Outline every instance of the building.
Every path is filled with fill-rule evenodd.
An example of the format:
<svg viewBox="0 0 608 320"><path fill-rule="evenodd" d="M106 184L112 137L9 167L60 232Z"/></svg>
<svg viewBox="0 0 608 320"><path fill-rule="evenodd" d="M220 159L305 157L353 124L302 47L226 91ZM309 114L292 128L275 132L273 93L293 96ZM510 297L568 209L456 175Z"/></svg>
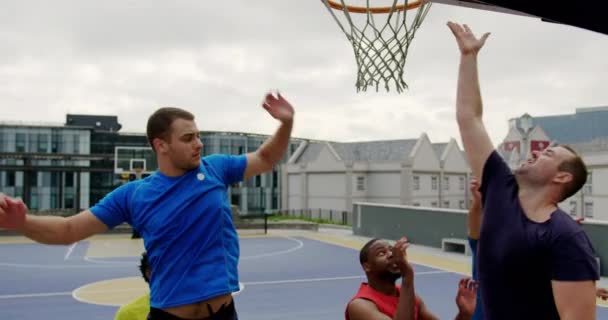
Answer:
<svg viewBox="0 0 608 320"><path fill-rule="evenodd" d="M145 133L126 133L120 132L121 127L116 116L84 115L67 114L65 124L56 124L9 122L0 123L0 191L11 196L21 197L32 211L55 211L74 212L92 206L112 190L135 177L115 172L115 151L116 147L149 148ZM277 166L272 172L252 178L230 188L231 203L239 206L242 213L269 212L277 211L280 207L280 170ZM256 150L269 136L237 132L206 132L199 133L203 144L203 155L218 153L239 154ZM294 138L284 159L285 162L303 140ZM152 163L153 170L157 167Z"/></svg>
<svg viewBox="0 0 608 320"><path fill-rule="evenodd" d="M577 194L561 203L559 206L574 217L599 220L608 220L608 124L608 107L595 107L591 108L578 108L574 114L534 117L527 114L509 121L509 131L503 142L499 147L501 154L514 170L521 161L527 159L533 150L541 150L550 145L561 144L567 144L574 148L581 156L587 165L589 173L586 184Z"/></svg>
<svg viewBox="0 0 608 320"><path fill-rule="evenodd" d="M464 209L468 207L468 182L469 170L463 153L454 139L446 143L431 143L427 135L423 134L417 139L343 143L333 142L303 142L283 168L282 209L286 211L304 211L321 212L329 210L337 212L351 212L354 202L365 202L447 208L455 208Z"/></svg>

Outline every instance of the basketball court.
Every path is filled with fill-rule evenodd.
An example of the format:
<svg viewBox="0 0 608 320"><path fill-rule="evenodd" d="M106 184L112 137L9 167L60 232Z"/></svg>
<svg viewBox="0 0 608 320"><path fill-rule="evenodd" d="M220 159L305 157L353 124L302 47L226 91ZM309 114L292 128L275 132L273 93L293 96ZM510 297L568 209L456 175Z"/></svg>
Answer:
<svg viewBox="0 0 608 320"><path fill-rule="evenodd" d="M139 255L143 248L142 241L130 239L127 235L100 235L70 246L49 246L36 244L19 237L4 237L0 246L0 282L0 307L3 319L33 320L38 319L87 319L91 320L112 319L118 307L146 293L146 285L138 271ZM320 231L322 232L286 231L275 231L266 236L241 236L240 274L241 290L235 296L240 319L249 320L277 319L342 319L345 306L365 278L358 261L358 250L368 239L352 236L348 232ZM470 271L467 259L456 259L414 247L410 254L416 274L416 291L440 319L451 319L456 313L454 298L458 280ZM608 308L598 306L598 319L608 319Z"/></svg>
<svg viewBox="0 0 608 320"><path fill-rule="evenodd" d="M139 255L143 250L142 241L125 235L102 235L68 246L51 246L36 244L20 237L0 238L0 308L3 319L33 320L38 319L112 319L118 307L146 293L147 287L138 270ZM244 320L281 319L299 320L310 319L342 319L345 306L364 278L358 259L358 251L366 239L325 233L299 232L277 232L267 236L241 236L240 272L241 290L235 294L239 318ZM435 5L453 5L538 18L539 23L561 23L608 35L608 24L594 2L570 3L566 8L551 1L478 1L466 0L404 1L385 1L374 7L372 1L355 1L353 6L342 0L322 0L318 5L327 7L329 16L345 34L345 38L352 46L358 69L356 73L356 90L394 91L402 92L408 89L404 71L409 45L415 38L415 32L421 26L428 11ZM418 253L415 249L411 256L416 275L416 290L431 310L442 319L453 318L457 312L454 300L458 280L470 272L469 264L439 255ZM120 146L115 149L115 174L125 181L142 178L157 169L156 158L150 148ZM608 308L598 304L597 319L608 319Z"/></svg>

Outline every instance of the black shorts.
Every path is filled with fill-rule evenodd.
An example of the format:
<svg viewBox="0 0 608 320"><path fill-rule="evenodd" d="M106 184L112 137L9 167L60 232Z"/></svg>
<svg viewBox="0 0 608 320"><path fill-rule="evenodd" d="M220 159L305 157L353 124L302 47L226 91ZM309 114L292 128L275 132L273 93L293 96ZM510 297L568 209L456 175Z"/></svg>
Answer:
<svg viewBox="0 0 608 320"><path fill-rule="evenodd" d="M234 302L234 300L228 305L222 305L222 307L215 312L211 312L210 316L205 318L197 319L195 320L238 320ZM176 316L166 312L161 309L151 307L148 315L147 320L187 320Z"/></svg>

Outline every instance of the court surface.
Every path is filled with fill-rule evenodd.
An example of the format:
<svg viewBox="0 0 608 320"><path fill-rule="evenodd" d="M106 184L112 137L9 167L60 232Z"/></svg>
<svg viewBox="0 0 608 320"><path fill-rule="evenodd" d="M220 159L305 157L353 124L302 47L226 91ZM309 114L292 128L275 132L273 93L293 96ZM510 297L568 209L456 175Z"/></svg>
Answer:
<svg viewBox="0 0 608 320"><path fill-rule="evenodd" d="M139 254L143 248L141 240L132 240L124 236L100 236L69 246L48 246L22 241L18 238L1 239L0 249L0 319L7 320L61 319L65 320L78 319L112 319L119 305L136 298L146 292L147 287L138 270ZM245 236L241 238L241 252L240 271L241 291L235 295L240 320L285 319L299 320L310 319L343 319L345 305L356 291L364 276L358 261L358 250L365 240L341 240L336 237L303 233L295 235ZM452 319L457 311L454 300L458 280L464 275L455 272L442 270L425 264L414 264L416 275L416 290L431 310L442 319ZM598 319L608 319L608 308L598 307ZM439 267L447 266L437 261ZM424 262L436 262L420 258Z"/></svg>

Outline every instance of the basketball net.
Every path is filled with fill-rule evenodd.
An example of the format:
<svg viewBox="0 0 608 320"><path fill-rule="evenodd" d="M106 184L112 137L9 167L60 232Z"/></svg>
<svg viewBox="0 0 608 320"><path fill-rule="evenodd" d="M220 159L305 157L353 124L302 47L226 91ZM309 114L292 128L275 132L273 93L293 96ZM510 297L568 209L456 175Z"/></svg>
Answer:
<svg viewBox="0 0 608 320"><path fill-rule="evenodd" d="M402 0L402 4L398 4L401 0L392 0L392 6L386 7L370 7L370 0L365 0L366 7L356 7L346 5L344 0L321 0L326 6L332 16L351 43L353 48L358 69L356 85L357 92L366 91L368 87L375 87L377 92L381 83L388 92L393 85L398 93L408 88L404 78L404 67L409 46L414 37L415 33L422 23L430 7L430 2L422 0L412 1ZM414 11L412 20L408 28L406 18L409 10ZM344 17L343 22L333 11L342 11ZM378 19L379 25L375 24Z"/></svg>
<svg viewBox="0 0 608 320"><path fill-rule="evenodd" d="M143 168L134 168L136 179L136 180L140 180L142 177Z"/></svg>

